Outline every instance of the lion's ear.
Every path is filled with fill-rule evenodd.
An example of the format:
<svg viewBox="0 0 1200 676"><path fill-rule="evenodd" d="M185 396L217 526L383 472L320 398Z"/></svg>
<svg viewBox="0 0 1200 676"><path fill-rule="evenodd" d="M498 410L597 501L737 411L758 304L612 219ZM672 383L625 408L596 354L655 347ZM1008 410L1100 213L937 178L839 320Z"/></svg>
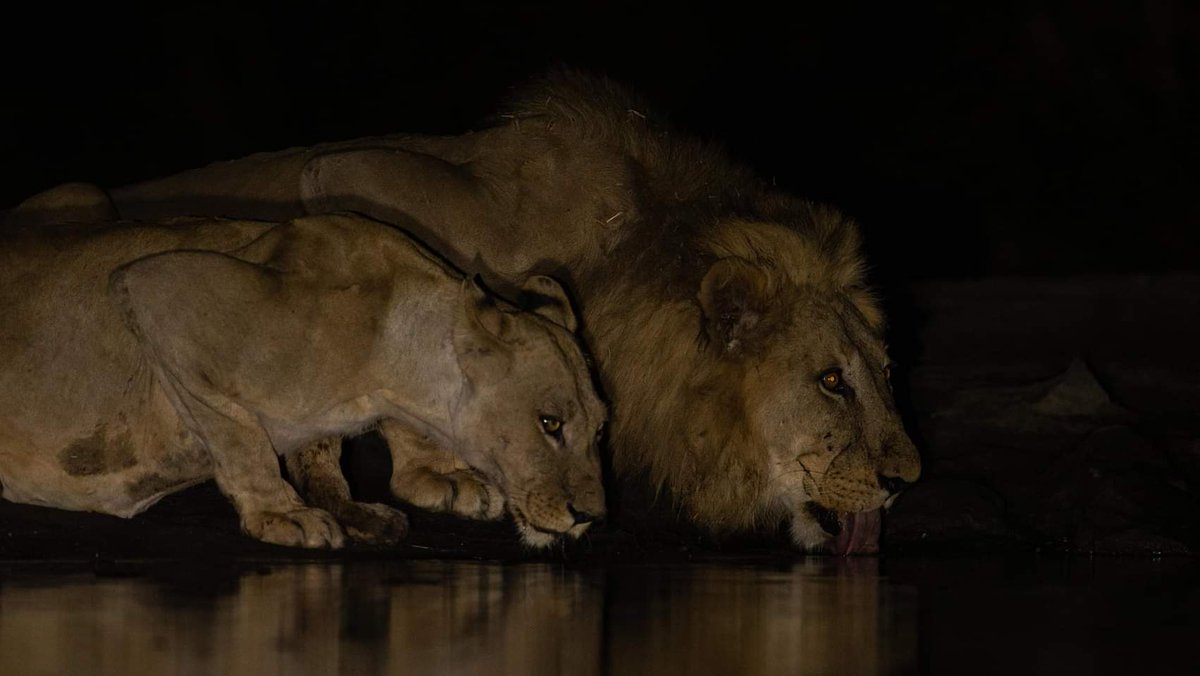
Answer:
<svg viewBox="0 0 1200 676"><path fill-rule="evenodd" d="M518 305L522 308L536 313L574 333L579 325L566 291L558 281L550 277L542 275L534 275L525 280L518 296Z"/></svg>
<svg viewBox="0 0 1200 676"><path fill-rule="evenodd" d="M732 354L744 351L752 346L756 338L763 333L764 326L769 320L774 293L769 275L759 267L738 258L727 258L718 261L712 265L701 282L698 298L703 313L704 329L709 340L719 345L723 353Z"/></svg>

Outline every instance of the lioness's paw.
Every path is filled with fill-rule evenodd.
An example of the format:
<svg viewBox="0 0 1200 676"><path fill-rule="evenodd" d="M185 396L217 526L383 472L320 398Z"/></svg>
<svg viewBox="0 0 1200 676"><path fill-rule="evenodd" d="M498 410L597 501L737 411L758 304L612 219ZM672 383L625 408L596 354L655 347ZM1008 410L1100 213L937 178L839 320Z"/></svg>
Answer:
<svg viewBox="0 0 1200 676"><path fill-rule="evenodd" d="M408 534L409 523L406 515L401 511L381 504L350 502L338 509L338 520L345 529L348 536L355 541L376 545L393 545L402 541Z"/></svg>
<svg viewBox="0 0 1200 676"><path fill-rule="evenodd" d="M242 529L247 535L269 543L294 547L339 549L344 546L345 535L333 516L322 510L305 507L283 512L262 511L244 515L242 521Z"/></svg>
<svg viewBox="0 0 1200 676"><path fill-rule="evenodd" d="M416 468L402 473L392 479L392 491L398 497L416 506L432 511L448 512L469 518L481 520L495 520L504 515L504 498L497 488L487 482L477 473L467 470L457 470L443 475L428 468Z"/></svg>

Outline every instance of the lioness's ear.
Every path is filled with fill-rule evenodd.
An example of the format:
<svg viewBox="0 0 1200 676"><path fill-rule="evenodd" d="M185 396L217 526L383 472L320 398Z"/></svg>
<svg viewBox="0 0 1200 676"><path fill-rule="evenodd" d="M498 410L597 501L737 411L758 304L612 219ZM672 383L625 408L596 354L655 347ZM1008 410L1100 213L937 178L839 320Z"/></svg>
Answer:
<svg viewBox="0 0 1200 676"><path fill-rule="evenodd" d="M463 295L467 317L492 338L504 342L510 331L512 319L498 307L496 300L484 287L480 277L476 275L464 280L463 286Z"/></svg>
<svg viewBox="0 0 1200 676"><path fill-rule="evenodd" d="M463 317L454 333L454 346L460 365L471 380L487 379L489 375L500 375L508 371L511 351L504 343L511 329L512 319L498 307L494 298L484 288L477 276L464 280L462 287Z"/></svg>
<svg viewBox="0 0 1200 676"><path fill-rule="evenodd" d="M698 298L703 313L704 329L708 338L719 345L722 352L728 354L740 352L751 346L755 338L762 333L763 326L770 318L770 306L774 295L768 274L759 267L737 258L727 258L718 261L712 265L701 282Z"/></svg>
<svg viewBox="0 0 1200 676"><path fill-rule="evenodd" d="M518 297L518 305L524 309L534 312L565 328L572 333L576 331L578 323L569 298L563 286L555 279L542 275L534 275L525 280Z"/></svg>

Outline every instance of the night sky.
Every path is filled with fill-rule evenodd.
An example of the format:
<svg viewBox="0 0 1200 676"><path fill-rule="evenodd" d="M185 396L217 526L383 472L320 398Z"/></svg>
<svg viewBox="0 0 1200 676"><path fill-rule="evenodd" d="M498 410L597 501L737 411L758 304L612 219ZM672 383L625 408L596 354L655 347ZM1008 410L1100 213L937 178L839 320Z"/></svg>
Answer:
<svg viewBox="0 0 1200 676"><path fill-rule="evenodd" d="M4 103L0 107L0 208L63 181L82 180L113 186L264 150L391 132L457 133L479 126L511 89L556 62L576 65L627 82L682 129L723 142L733 154L793 193L837 204L863 223L877 282L1008 274L1159 272L1200 269L1199 163L1200 6L1183 2L1012 2L991 10L971 2L913 8L910 3L828 3L784 9L766 4L663 5L640 2L488 3L342 2L247 3L217 0L116 9L108 2L81 10L44 2L23 19L10 14L3 39Z"/></svg>

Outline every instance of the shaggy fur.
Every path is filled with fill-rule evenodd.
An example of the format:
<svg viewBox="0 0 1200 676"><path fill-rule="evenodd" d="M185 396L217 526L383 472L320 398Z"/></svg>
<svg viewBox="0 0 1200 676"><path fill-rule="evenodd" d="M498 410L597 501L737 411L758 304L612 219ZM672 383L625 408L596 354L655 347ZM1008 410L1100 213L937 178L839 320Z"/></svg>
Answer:
<svg viewBox="0 0 1200 676"><path fill-rule="evenodd" d="M638 191L637 211L642 222L624 232L624 241L609 257L623 264L596 264L596 274L578 283L587 299L591 343L596 349L608 391L614 392L614 443L616 468L621 474L645 473L656 488L670 491L698 522L719 530L749 527L778 517L784 506L771 491L769 441L757 437L749 422L751 394L738 388L748 361L760 360L771 346L757 343L754 356L742 349L741 359L697 358L711 340L695 296L711 266L722 260L744 261L764 272L758 295L773 296L778 288L805 289L855 309L876 334L882 335L884 315L867 287L858 227L833 208L769 192L748 170L731 162L719 148L660 127L642 102L608 82L565 72L553 75L514 106L513 118L526 125L544 123L547 135L555 133L585 145L609 146L627 154ZM784 327L758 327L769 339L785 337ZM762 321L788 321L767 311ZM710 423L698 431L696 421ZM903 473L915 479L912 468Z"/></svg>
<svg viewBox="0 0 1200 676"><path fill-rule="evenodd" d="M771 297L786 289L805 289L847 301L878 331L883 318L861 281L862 261L855 255L836 257L858 244L852 225L831 221L842 228L834 229L827 221L818 225L828 229L811 240L783 227L742 222L726 225L690 242L696 266L678 271L696 281L679 286L692 291L691 297L672 292L672 286L647 285L635 271L605 294L592 299L596 313L607 316L592 336L600 362L606 365L605 385L625 396L615 397L614 418L624 424L614 461L622 475L645 470L656 488L670 490L699 522L721 530L748 527L778 515L782 506L770 491L768 441L757 438L749 423L751 394L738 387L749 365L766 362L775 342L787 340L789 318L764 307L757 331L761 337L750 344L734 346L735 355L727 355L704 328L705 318L694 297L706 268L704 261L742 260L765 272L753 294ZM704 431L695 427L700 420L708 424ZM781 370L766 377L788 377ZM818 215L835 216L832 212L817 210Z"/></svg>
<svg viewBox="0 0 1200 676"><path fill-rule="evenodd" d="M453 137L388 136L253 156L118 190L113 197L124 216L182 213L280 217L296 213L352 209L407 229L457 264L504 290L518 287L530 273L550 274L564 280L579 302L583 328L614 411L610 438L616 467L623 476L646 475L703 525L724 530L790 515L797 544L812 550L826 546L837 519L826 518L824 528L811 516L816 509L842 513L841 523L853 527L856 513L874 512L899 487L919 474L919 460L896 415L886 378L882 315L865 284L857 228L835 210L779 193L716 147L670 129L638 99L609 81L563 70L528 88L484 131ZM836 369L839 390L822 389L822 377Z"/></svg>

